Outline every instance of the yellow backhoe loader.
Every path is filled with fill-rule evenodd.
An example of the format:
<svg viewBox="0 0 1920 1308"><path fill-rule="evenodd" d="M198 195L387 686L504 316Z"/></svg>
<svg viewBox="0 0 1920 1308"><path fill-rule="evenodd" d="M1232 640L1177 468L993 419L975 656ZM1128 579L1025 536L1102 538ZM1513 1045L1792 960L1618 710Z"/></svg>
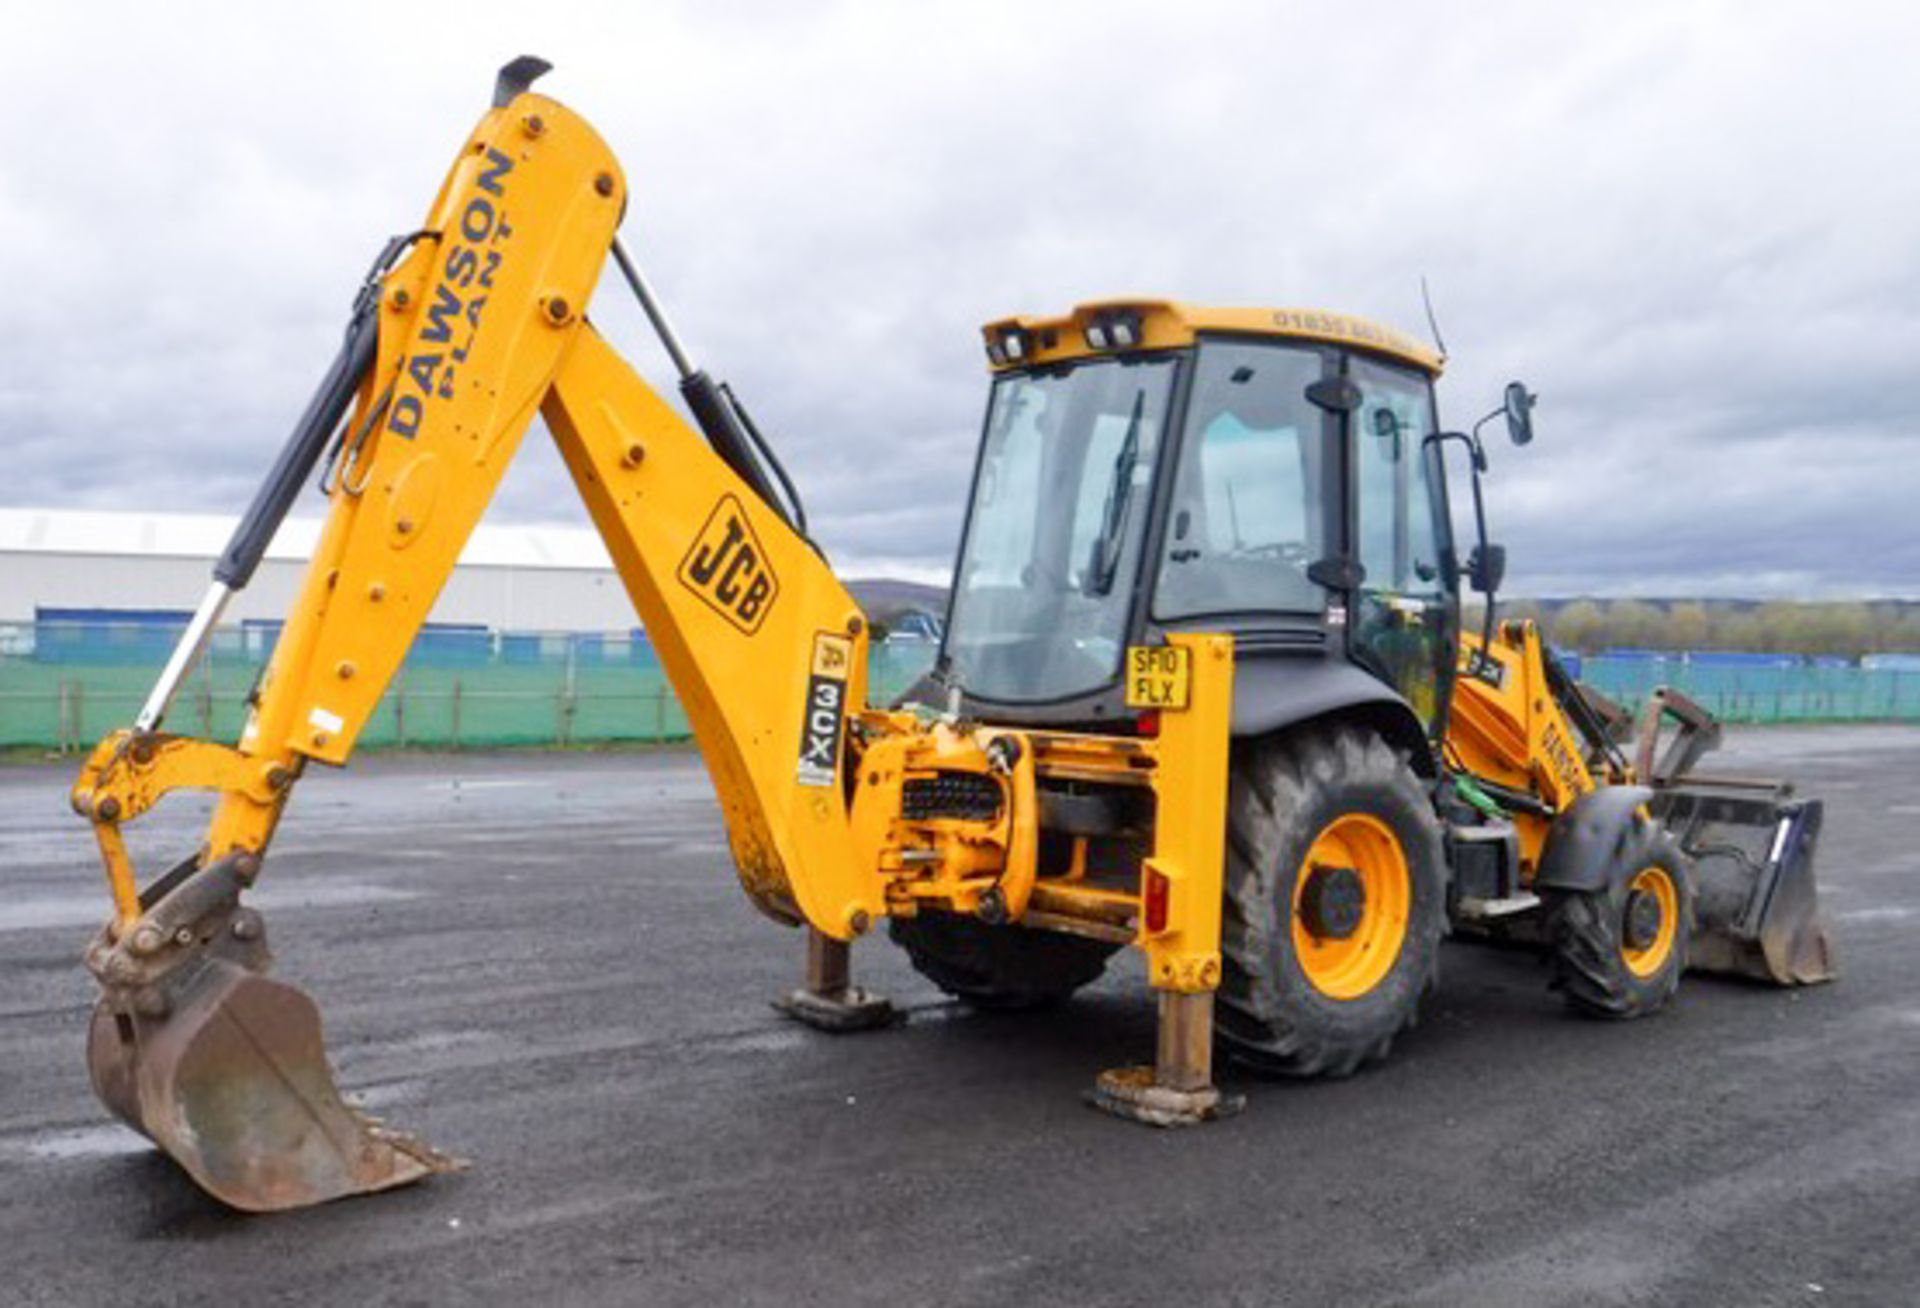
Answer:
<svg viewBox="0 0 1920 1308"><path fill-rule="evenodd" d="M1090 982L1120 947L1142 950L1160 1010L1154 1061L1101 1074L1089 1098L1111 1112L1160 1125L1205 1121L1239 1106L1213 1084L1215 1046L1258 1069L1293 1075L1351 1072L1413 1023L1448 925L1532 933L1551 953L1570 1004L1621 1018L1659 1008L1690 961L1792 983L1829 974L1810 866L1820 807L1771 784L1702 780L1691 768L1717 729L1677 696L1655 702L1630 759L1623 715L1568 680L1531 627L1491 617L1503 554L1485 540L1479 433L1443 432L1433 406L1439 354L1398 332L1343 314L1116 300L985 328L992 385L943 644L929 677L893 707L867 700L867 621L810 538L798 495L733 393L694 365L617 233L629 199L621 165L585 120L529 88L543 61L511 62L418 229L388 244L358 292L339 353L215 570L215 580L133 726L100 742L71 792L103 855L114 911L85 956L102 989L89 1040L98 1095L222 1201L244 1210L280 1209L395 1186L456 1164L355 1112L335 1088L313 1003L271 977L262 918L246 902L295 784L308 764L344 765L537 412L551 432L686 711L719 800L741 886L767 917L809 932L805 981L781 1006L828 1030L884 1025L890 1008L852 983L847 943L880 925L940 987L989 1008L1044 1004ZM317 472L331 507L305 580L234 747L163 732L168 702L295 497ZM675 364L692 426L626 364L584 314L610 257ZM183 787L219 795L204 845L142 887L122 829ZM1455 555L1445 451L1468 452L1479 540L1464 566ZM1462 573L1489 601L1479 633L1461 634ZM1530 437L1532 397L1516 384L1503 408L1516 440ZM1662 715L1681 725L1656 759Z"/></svg>

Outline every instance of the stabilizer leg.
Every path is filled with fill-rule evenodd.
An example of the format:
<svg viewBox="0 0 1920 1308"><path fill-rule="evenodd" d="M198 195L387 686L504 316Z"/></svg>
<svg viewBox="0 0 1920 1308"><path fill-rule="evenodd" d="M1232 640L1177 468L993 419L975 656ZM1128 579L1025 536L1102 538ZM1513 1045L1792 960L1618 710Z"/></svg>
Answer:
<svg viewBox="0 0 1920 1308"><path fill-rule="evenodd" d="M889 1000L851 984L850 945L808 926L805 985L774 1001L774 1007L789 1017L816 1029L836 1033L864 1030L891 1024L897 1015Z"/></svg>
<svg viewBox="0 0 1920 1308"><path fill-rule="evenodd" d="M1161 1127L1187 1126L1235 1114L1245 1106L1244 1095L1223 1094L1212 1082L1213 1024L1213 992L1190 992L1160 991L1156 1063L1152 1066L1130 1066L1101 1072L1087 1100L1096 1108L1130 1120Z"/></svg>

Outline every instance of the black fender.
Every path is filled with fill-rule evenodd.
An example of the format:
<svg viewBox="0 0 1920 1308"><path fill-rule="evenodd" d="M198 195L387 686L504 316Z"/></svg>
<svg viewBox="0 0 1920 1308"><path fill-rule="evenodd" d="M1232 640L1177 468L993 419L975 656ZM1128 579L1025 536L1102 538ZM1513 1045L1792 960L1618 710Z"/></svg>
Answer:
<svg viewBox="0 0 1920 1308"><path fill-rule="evenodd" d="M1360 721L1378 731L1390 746L1407 754L1416 772L1430 779L1438 773L1424 724L1403 696L1388 685L1353 663L1333 657L1242 658L1235 667L1230 732L1235 739L1263 736L1319 719L1337 716Z"/></svg>
<svg viewBox="0 0 1920 1308"><path fill-rule="evenodd" d="M1644 786L1619 785L1602 787L1583 796L1556 817L1550 829L1533 887L1584 892L1605 890L1620 870L1619 850L1642 817L1639 810L1653 797L1653 790Z"/></svg>

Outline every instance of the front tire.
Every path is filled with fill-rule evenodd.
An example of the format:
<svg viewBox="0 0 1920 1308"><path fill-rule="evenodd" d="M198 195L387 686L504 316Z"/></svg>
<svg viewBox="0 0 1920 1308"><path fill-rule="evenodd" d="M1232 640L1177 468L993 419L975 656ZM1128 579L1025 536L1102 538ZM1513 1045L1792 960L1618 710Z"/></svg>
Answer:
<svg viewBox="0 0 1920 1308"><path fill-rule="evenodd" d="M1437 983L1438 947L1445 928L1446 870L1440 827L1424 787L1405 759L1371 730L1346 726L1242 745L1236 752L1230 786L1223 947L1224 970L1215 1029L1228 1053L1259 1071L1289 1076L1344 1075L1387 1054L1396 1035L1415 1024L1420 1001Z"/></svg>
<svg viewBox="0 0 1920 1308"><path fill-rule="evenodd" d="M1657 1011L1671 1002L1686 967L1693 917L1694 890L1686 859L1671 836L1650 822L1639 820L1624 844L1610 886L1597 891L1549 891L1545 897L1546 929L1557 988L1574 1011L1606 1019L1634 1019Z"/></svg>

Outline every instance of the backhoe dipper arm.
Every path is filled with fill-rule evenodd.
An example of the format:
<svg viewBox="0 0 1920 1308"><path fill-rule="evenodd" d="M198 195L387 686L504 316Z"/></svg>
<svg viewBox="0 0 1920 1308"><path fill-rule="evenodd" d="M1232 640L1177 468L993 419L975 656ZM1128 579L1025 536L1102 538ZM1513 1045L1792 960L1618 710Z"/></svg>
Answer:
<svg viewBox="0 0 1920 1308"><path fill-rule="evenodd" d="M102 741L75 788L75 805L94 821L115 895L118 929L129 927L143 910L117 829L172 788L210 785L222 792L200 865L237 857L250 881L305 761L343 764L396 672L538 409L544 415L687 714L718 791L743 886L764 912L845 939L885 911L880 878L853 855L842 776L845 721L864 701L867 630L857 605L774 500L765 477L737 445L720 456L626 365L583 317L626 204L626 185L615 157L587 122L555 101L524 90L486 113L459 153L416 242L380 284L375 349L362 333L349 338L370 355L330 475L331 511L236 750L135 730Z"/></svg>

